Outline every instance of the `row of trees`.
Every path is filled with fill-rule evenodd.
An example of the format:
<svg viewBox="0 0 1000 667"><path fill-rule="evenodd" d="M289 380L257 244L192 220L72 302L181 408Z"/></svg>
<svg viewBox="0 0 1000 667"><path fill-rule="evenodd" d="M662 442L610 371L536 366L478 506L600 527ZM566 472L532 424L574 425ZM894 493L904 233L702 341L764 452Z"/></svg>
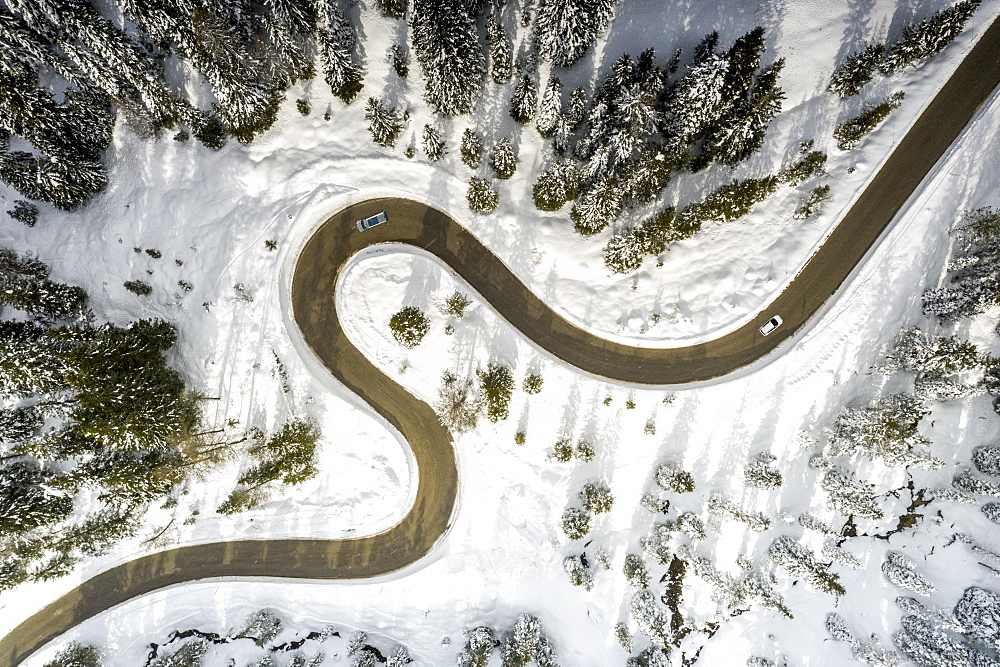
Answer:
<svg viewBox="0 0 1000 667"><path fill-rule="evenodd" d="M834 72L829 83L830 89L842 97L848 97L857 94L873 77L877 70L886 77L908 66L915 66L943 50L961 32L980 4L982 0L963 0L953 6L942 10L927 18L906 25L897 41L888 45L880 43L871 43L861 50L850 55Z"/></svg>

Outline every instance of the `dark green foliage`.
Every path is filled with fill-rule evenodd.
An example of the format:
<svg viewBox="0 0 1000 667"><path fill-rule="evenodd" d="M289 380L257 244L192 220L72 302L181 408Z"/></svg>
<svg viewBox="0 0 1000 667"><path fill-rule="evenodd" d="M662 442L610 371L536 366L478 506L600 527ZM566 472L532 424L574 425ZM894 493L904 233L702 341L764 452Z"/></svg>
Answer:
<svg viewBox="0 0 1000 667"><path fill-rule="evenodd" d="M296 99L296 108L299 113L304 116L308 116L311 111L311 107L307 99Z"/></svg>
<svg viewBox="0 0 1000 667"><path fill-rule="evenodd" d="M775 175L756 179L736 180L715 190L702 200L688 205L678 215L678 226L681 230L690 229L698 229L704 222L728 222L739 218L749 213L753 207L776 191L780 181Z"/></svg>
<svg viewBox="0 0 1000 667"><path fill-rule="evenodd" d="M0 441L15 445L26 441L36 434L44 422L42 415L35 406L23 406L16 408L0 410Z"/></svg>
<svg viewBox="0 0 1000 667"><path fill-rule="evenodd" d="M778 176L780 180L792 186L800 184L809 178L817 174L822 173L827 159L826 153L819 151L809 151L797 161L787 168L783 170Z"/></svg>
<svg viewBox="0 0 1000 667"><path fill-rule="evenodd" d="M483 146L482 141L478 134L470 128L466 128L463 132L460 149L462 161L471 168L475 168L480 164L483 153Z"/></svg>
<svg viewBox="0 0 1000 667"><path fill-rule="evenodd" d="M127 281L122 285L129 291L139 296L146 296L152 292L152 286L141 280L133 280L131 281Z"/></svg>
<svg viewBox="0 0 1000 667"><path fill-rule="evenodd" d="M68 160L18 151L0 154L0 178L27 198L47 203L63 210L72 210L85 204L107 186L107 170L100 161L86 160Z"/></svg>
<svg viewBox="0 0 1000 667"><path fill-rule="evenodd" d="M890 48L880 67L883 73L888 75L908 66L913 66L940 52L963 30L966 23L972 16L980 4L980 0L964 0L951 7L940 11L920 22L907 25L900 37Z"/></svg>
<svg viewBox="0 0 1000 667"><path fill-rule="evenodd" d="M533 395L538 393L541 391L543 384L543 379L541 375L535 374L529 374L525 376L522 384L522 388L525 393Z"/></svg>
<svg viewBox="0 0 1000 667"><path fill-rule="evenodd" d="M46 663L43 667L101 667L102 663L98 649L92 645L86 645L75 642L71 642L67 647L63 649L56 655L54 659Z"/></svg>
<svg viewBox="0 0 1000 667"><path fill-rule="evenodd" d="M29 202L22 200L16 200L12 209L7 211L8 215L13 219L24 224L29 227L34 227L37 221L38 212L38 208Z"/></svg>
<svg viewBox="0 0 1000 667"><path fill-rule="evenodd" d="M469 187L467 193L467 200L470 210L483 214L488 214L493 212L497 207L499 200L499 196L498 192L487 179L472 177L469 183Z"/></svg>
<svg viewBox="0 0 1000 667"><path fill-rule="evenodd" d="M858 145L865 136L873 130L896 108L900 105L905 94L900 91L888 97L876 105L869 105L857 116L837 126L833 134L838 146L842 150L849 150Z"/></svg>
<svg viewBox="0 0 1000 667"><path fill-rule="evenodd" d="M870 81L875 71L879 66L886 47L880 43L871 43L862 50L851 55L834 71L829 84L830 89L841 97L849 97L857 94L866 83Z"/></svg>
<svg viewBox="0 0 1000 667"><path fill-rule="evenodd" d="M477 375L480 381L480 393L485 404L487 412L487 418L494 423L507 418L509 413L509 405L514 387L514 381L510 368L504 365L490 363L486 371L478 370Z"/></svg>
<svg viewBox="0 0 1000 667"><path fill-rule="evenodd" d="M695 488L694 480L691 474L685 471L678 466L670 464L663 464L657 467L655 474L655 479L657 483L662 489L680 493L692 492Z"/></svg>
<svg viewBox="0 0 1000 667"><path fill-rule="evenodd" d="M219 150L224 147L228 139L228 135L225 128L220 120L213 114L211 114L193 126L193 135L207 147L214 150Z"/></svg>
<svg viewBox="0 0 1000 667"><path fill-rule="evenodd" d="M825 202L830 199L830 185L821 185L812 189L808 196L794 214L795 219L806 219L820 214L824 208Z"/></svg>
<svg viewBox="0 0 1000 667"><path fill-rule="evenodd" d="M594 184L588 192L574 204L570 212L570 217L574 224L574 229L581 234L588 235L595 234L601 231L617 218L622 208L622 200L621 191L617 182L611 179L607 179Z"/></svg>
<svg viewBox="0 0 1000 667"><path fill-rule="evenodd" d="M571 160L557 163L541 174L532 188L533 201L538 209L548 211L558 210L569 201L576 199L578 195L581 179L580 171Z"/></svg>
<svg viewBox="0 0 1000 667"><path fill-rule="evenodd" d="M412 348L418 346L430 329L430 323L423 311L413 306L406 306L396 313L390 318L389 326L396 341L405 348Z"/></svg>
<svg viewBox="0 0 1000 667"><path fill-rule="evenodd" d="M523 75L518 82L513 93L509 111L512 118L519 123L524 124L529 123L533 118L537 109L537 87L533 78L528 75Z"/></svg>
<svg viewBox="0 0 1000 667"><path fill-rule="evenodd" d="M262 647L268 644L283 631L283 621L270 610L261 609L248 616L241 631L235 635L239 638L251 638L256 645Z"/></svg>
<svg viewBox="0 0 1000 667"><path fill-rule="evenodd" d="M927 315L935 315L947 322L973 316L1000 302L1000 273L997 269L1000 264L1000 213L988 207L965 212L962 224L955 231L961 253L952 260L949 284L940 288L928 290L923 294L923 312ZM991 376L998 375L995 361L988 369L986 381L989 386Z"/></svg>
<svg viewBox="0 0 1000 667"><path fill-rule="evenodd" d="M625 559L623 571L628 581L634 586L641 589L645 589L649 587L650 579L648 568L640 555L634 554L628 554Z"/></svg>
<svg viewBox="0 0 1000 667"><path fill-rule="evenodd" d="M237 480L238 485L217 510L220 514L231 514L256 507L265 499L264 488L271 483L299 484L315 476L318 472L315 452L321 432L314 423L300 418L293 418L284 424L280 430L265 441L252 446L249 451L259 462L245 471Z"/></svg>
<svg viewBox="0 0 1000 667"><path fill-rule="evenodd" d="M87 556L94 556L102 554L110 546L121 540L134 535L139 530L139 524L135 517L128 512L114 508L107 508L89 516L83 522L69 527L65 532L58 546L65 551L76 550Z"/></svg>
<svg viewBox="0 0 1000 667"><path fill-rule="evenodd" d="M330 87L332 93L346 104L350 104L356 98L363 88L363 69L356 61L354 56L357 40L356 32L347 17L336 3L322 3L324 27L319 32L320 55L325 80Z"/></svg>

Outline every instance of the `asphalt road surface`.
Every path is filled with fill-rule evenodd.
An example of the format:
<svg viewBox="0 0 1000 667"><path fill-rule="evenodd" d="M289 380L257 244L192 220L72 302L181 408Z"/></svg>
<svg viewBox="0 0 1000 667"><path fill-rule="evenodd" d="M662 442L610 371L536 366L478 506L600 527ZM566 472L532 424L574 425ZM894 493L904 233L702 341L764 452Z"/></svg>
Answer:
<svg viewBox="0 0 1000 667"><path fill-rule="evenodd" d="M623 382L652 385L682 384L724 376L769 354L801 328L842 284L1000 81L1000 22L993 23L904 138L826 242L793 281L755 321L719 339L686 348L660 349L635 348L598 338L573 325L549 309L463 227L439 210L404 199L378 199L356 204L329 218L306 244L295 267L292 290L294 316L304 336L332 374L399 430L414 452L418 468L418 487L413 507L399 524L376 536L343 540L241 540L181 547L145 556L98 574L28 618L0 641L0 665L14 665L71 627L131 598L177 583L216 577L261 577L315 579L365 578L398 570L421 559L447 531L456 500L457 474L451 437L428 405L413 397L369 361L344 335L335 308L334 291L339 271L360 249L383 242L408 243L433 253L469 282L504 318L541 348L583 371ZM361 234L353 227L358 218L385 210L391 221ZM757 330L773 314L780 314L785 323L765 339Z"/></svg>

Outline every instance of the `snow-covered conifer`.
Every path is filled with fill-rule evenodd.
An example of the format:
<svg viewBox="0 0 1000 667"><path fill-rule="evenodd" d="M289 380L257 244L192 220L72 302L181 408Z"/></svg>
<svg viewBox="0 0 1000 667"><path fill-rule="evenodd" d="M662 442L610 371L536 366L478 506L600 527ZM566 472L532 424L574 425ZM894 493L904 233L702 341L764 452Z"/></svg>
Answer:
<svg viewBox="0 0 1000 667"><path fill-rule="evenodd" d="M879 124L887 118L892 111L900 106L905 94L901 91L891 95L878 104L866 106L859 115L842 123L835 128L833 135L837 142L838 147L842 150L849 150L857 146L867 134L874 130Z"/></svg>
<svg viewBox="0 0 1000 667"><path fill-rule="evenodd" d="M0 178L27 198L48 203L63 210L72 210L85 204L107 186L108 179L106 167L99 161L64 159L42 155L38 156L21 151L0 154Z"/></svg>
<svg viewBox="0 0 1000 667"><path fill-rule="evenodd" d="M836 574L829 571L828 567L818 562L810 550L796 542L790 537L786 535L781 535L772 542L768 552L770 559L793 575L803 577L813 586L823 591L837 595L842 595L846 593Z"/></svg>
<svg viewBox="0 0 1000 667"><path fill-rule="evenodd" d="M519 79L512 96L509 111L512 118L519 123L524 124L529 123L533 118L537 109L537 87L533 77L526 74Z"/></svg>
<svg viewBox="0 0 1000 667"><path fill-rule="evenodd" d="M459 0L414 0L411 20L413 45L425 79L425 99L436 112L446 115L458 115L470 112L479 98L485 74L486 60L472 18Z"/></svg>
<svg viewBox="0 0 1000 667"><path fill-rule="evenodd" d="M996 648L1000 648L1000 594L984 588L974 586L966 589L956 605L954 612L955 619L970 636Z"/></svg>
<svg viewBox="0 0 1000 667"><path fill-rule="evenodd" d="M630 227L623 232L612 237L605 246L603 250L603 257L606 266L616 273L626 273L638 269L647 253L647 239L644 230L640 227Z"/></svg>
<svg viewBox="0 0 1000 667"><path fill-rule="evenodd" d="M665 490L681 493L692 492L695 487L695 482L691 474L683 470L679 465L673 464L660 464L655 471L655 479L657 484Z"/></svg>
<svg viewBox="0 0 1000 667"><path fill-rule="evenodd" d="M470 128L466 128L463 133L461 141L460 150L462 161L471 168L476 168L481 162L483 151L483 146L481 138L475 131Z"/></svg>
<svg viewBox="0 0 1000 667"><path fill-rule="evenodd" d="M886 47L880 43L871 43L861 50L852 54L834 71L829 84L829 88L841 97L849 97L857 94L865 84L869 82L880 63Z"/></svg>
<svg viewBox="0 0 1000 667"><path fill-rule="evenodd" d="M400 345L407 348L414 348L420 343L429 331L430 327L430 321L421 309L408 305L392 315L389 321L389 326L393 336Z"/></svg>
<svg viewBox="0 0 1000 667"><path fill-rule="evenodd" d="M497 643L492 629L485 626L479 626L467 632L467 639L462 652L458 657L458 667L486 667Z"/></svg>
<svg viewBox="0 0 1000 667"><path fill-rule="evenodd" d="M586 483L578 495L581 502L586 510L594 514L599 514L609 512L613 506L614 498L609 487L602 483Z"/></svg>
<svg viewBox="0 0 1000 667"><path fill-rule="evenodd" d="M782 474L772 464L777 460L775 456L767 452L760 454L748 464L744 470L744 478L746 483L750 486L765 489L770 489L779 487L782 482Z"/></svg>
<svg viewBox="0 0 1000 667"><path fill-rule="evenodd" d="M496 142L490 155L490 165L496 177L500 179L508 179L512 177L516 169L517 161L512 144L508 138L501 138Z"/></svg>
<svg viewBox="0 0 1000 667"><path fill-rule="evenodd" d="M16 200L13 204L13 208L7 211L7 214L13 219L29 227L34 227L36 223L38 214L38 208L29 202L22 200Z"/></svg>
<svg viewBox="0 0 1000 667"><path fill-rule="evenodd" d="M318 38L322 67L326 81L334 95L348 104L354 100L363 88L363 68L353 59L357 40L356 30L342 10L333 2L323 1L318 4L321 8L322 26L319 31Z"/></svg>
<svg viewBox="0 0 1000 667"><path fill-rule="evenodd" d="M481 410L481 403L478 393L474 388L472 380L468 378L461 380L450 372L446 372L443 377L438 399L435 405L435 409L442 424L457 433L464 433L472 430L476 427Z"/></svg>
<svg viewBox="0 0 1000 667"><path fill-rule="evenodd" d="M982 473L993 476L1000 476L1000 447L990 446L975 448L972 453L972 461L977 470Z"/></svg>
<svg viewBox="0 0 1000 667"><path fill-rule="evenodd" d="M601 231L617 218L622 209L622 200L620 187L614 180L604 179L594 184L588 192L578 201L573 206L570 212L576 231L585 235L595 234Z"/></svg>
<svg viewBox="0 0 1000 667"><path fill-rule="evenodd" d="M821 480L821 486L827 493L827 501L830 508L847 516L855 516L873 519L879 519L883 517L883 512L874 493L874 485L865 483L855 479L838 467L825 472Z"/></svg>
<svg viewBox="0 0 1000 667"><path fill-rule="evenodd" d="M673 556L672 539L672 533L670 527L662 524L655 524L650 530L646 537L641 540L640 543L645 553L658 562L664 565L668 564Z"/></svg>
<svg viewBox="0 0 1000 667"><path fill-rule="evenodd" d="M902 620L903 629L894 635L893 640L904 656L921 667L935 667L939 665L973 665L977 667L994 666L998 663L943 629L917 616L904 616Z"/></svg>
<svg viewBox="0 0 1000 667"><path fill-rule="evenodd" d="M979 495L989 495L995 497L1000 498L1000 483L989 480L981 479L973 476L969 470L965 470L953 478L952 485L956 488L967 493Z"/></svg>
<svg viewBox="0 0 1000 667"><path fill-rule="evenodd" d="M53 659L43 667L102 667L102 662L99 651L96 646L88 644L83 644L73 641L68 644L65 648L59 651Z"/></svg>
<svg viewBox="0 0 1000 667"><path fill-rule="evenodd" d="M373 0L373 5L379 12L388 17L400 19L404 17L408 4L408 0Z"/></svg>
<svg viewBox="0 0 1000 667"><path fill-rule="evenodd" d="M852 569L858 570L862 569L863 565L855 556L832 541L826 541L821 550L821 555L826 558Z"/></svg>
<svg viewBox="0 0 1000 667"><path fill-rule="evenodd" d="M770 519L760 512L749 512L742 509L731 499L721 494L713 494L709 499L707 507L710 513L726 518L744 523L752 530L756 532L762 532L770 527Z"/></svg>
<svg viewBox="0 0 1000 667"><path fill-rule="evenodd" d="M561 93L563 86L558 77L550 77L542 95L536 125L540 135L544 137L551 137L556 129L557 123L562 111Z"/></svg>
<svg viewBox="0 0 1000 667"><path fill-rule="evenodd" d="M659 604L654 594L649 589L643 589L634 594L629 603L629 613L638 626L639 631L646 635L651 641L662 646L671 645L672 633L670 626L671 614Z"/></svg>
<svg viewBox="0 0 1000 667"><path fill-rule="evenodd" d="M838 416L831 430L827 445L829 455L833 456L859 449L872 458L882 459L887 465L896 466L914 465L930 469L940 467L943 462L930 456L928 449L930 441L918 433L918 424L928 411L921 400L911 394L895 394L878 400L867 406L845 410Z"/></svg>
<svg viewBox="0 0 1000 667"><path fill-rule="evenodd" d="M486 25L487 42L489 49L490 71L492 80L497 84L503 84L510 80L513 73L513 58L511 41L506 31L493 14L487 18Z"/></svg>
<svg viewBox="0 0 1000 667"><path fill-rule="evenodd" d="M447 152L446 148L446 144L439 130L429 124L425 124L423 129L422 138L422 147L429 160L436 161L440 159Z"/></svg>
<svg viewBox="0 0 1000 667"><path fill-rule="evenodd" d="M589 533L590 528L591 516L589 512L575 507L570 507L562 514L562 526L565 533L570 539L575 540L581 539Z"/></svg>
<svg viewBox="0 0 1000 667"><path fill-rule="evenodd" d="M574 162L569 160L556 163L548 169L542 172L532 188L533 199L536 206L539 210L552 211L559 210L565 203L576 198L580 184L580 173Z"/></svg>
<svg viewBox="0 0 1000 667"><path fill-rule="evenodd" d="M934 626L958 633L964 633L965 629L951 614L927 606L915 598L900 595L895 601L897 605L904 614L917 617L929 623Z"/></svg>
<svg viewBox="0 0 1000 667"><path fill-rule="evenodd" d="M564 569L567 573L571 584L575 586L580 586L589 591L593 588L594 576L584 555L572 555L564 559L563 563Z"/></svg>
<svg viewBox="0 0 1000 667"><path fill-rule="evenodd" d="M482 178L472 177L469 183L469 187L467 193L467 202L470 209L475 212L483 214L488 214L493 212L497 207L499 200L499 193L492 185L489 180Z"/></svg>
<svg viewBox="0 0 1000 667"><path fill-rule="evenodd" d="M697 540L705 539L706 535L705 523L698 516L691 512L684 512L678 516L676 525L678 529L692 539Z"/></svg>
<svg viewBox="0 0 1000 667"><path fill-rule="evenodd" d="M945 376L977 369L982 366L982 358L976 345L967 341L961 341L955 336L933 336L924 332L917 327L912 327L901 332L895 340L892 352L887 356L885 364L879 367L880 372L891 374L903 370L911 372Z"/></svg>
<svg viewBox="0 0 1000 667"><path fill-rule="evenodd" d="M830 198L830 185L821 185L812 189L807 197L793 215L795 219L804 220L821 214L826 203Z"/></svg>
<svg viewBox="0 0 1000 667"><path fill-rule="evenodd" d="M381 101L371 96L366 105L365 119L369 121L369 130L375 143L387 147L393 147L396 139L408 122L408 113L399 114L395 109L386 108Z"/></svg>
<svg viewBox="0 0 1000 667"><path fill-rule="evenodd" d="M891 582L898 587L913 591L920 595L929 596L935 591L934 585L929 581L916 572L916 567L915 563L898 551L889 551L882 566L882 571Z"/></svg>
<svg viewBox="0 0 1000 667"><path fill-rule="evenodd" d="M540 0L535 19L534 36L541 56L558 67L569 67L582 58L597 38L608 26L612 18L615 4L614 0Z"/></svg>

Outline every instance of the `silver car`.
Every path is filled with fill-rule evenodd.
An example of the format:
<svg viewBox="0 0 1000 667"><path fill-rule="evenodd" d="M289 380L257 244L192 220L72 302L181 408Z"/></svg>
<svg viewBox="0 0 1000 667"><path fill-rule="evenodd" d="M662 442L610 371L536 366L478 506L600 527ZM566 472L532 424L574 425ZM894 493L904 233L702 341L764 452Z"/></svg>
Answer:
<svg viewBox="0 0 1000 667"><path fill-rule="evenodd" d="M765 336L769 335L771 333L783 323L782 317L775 315L762 326L760 328L760 333Z"/></svg>
<svg viewBox="0 0 1000 667"><path fill-rule="evenodd" d="M358 231L363 232L370 228L388 221L387 213L384 211L364 218L356 223Z"/></svg>

